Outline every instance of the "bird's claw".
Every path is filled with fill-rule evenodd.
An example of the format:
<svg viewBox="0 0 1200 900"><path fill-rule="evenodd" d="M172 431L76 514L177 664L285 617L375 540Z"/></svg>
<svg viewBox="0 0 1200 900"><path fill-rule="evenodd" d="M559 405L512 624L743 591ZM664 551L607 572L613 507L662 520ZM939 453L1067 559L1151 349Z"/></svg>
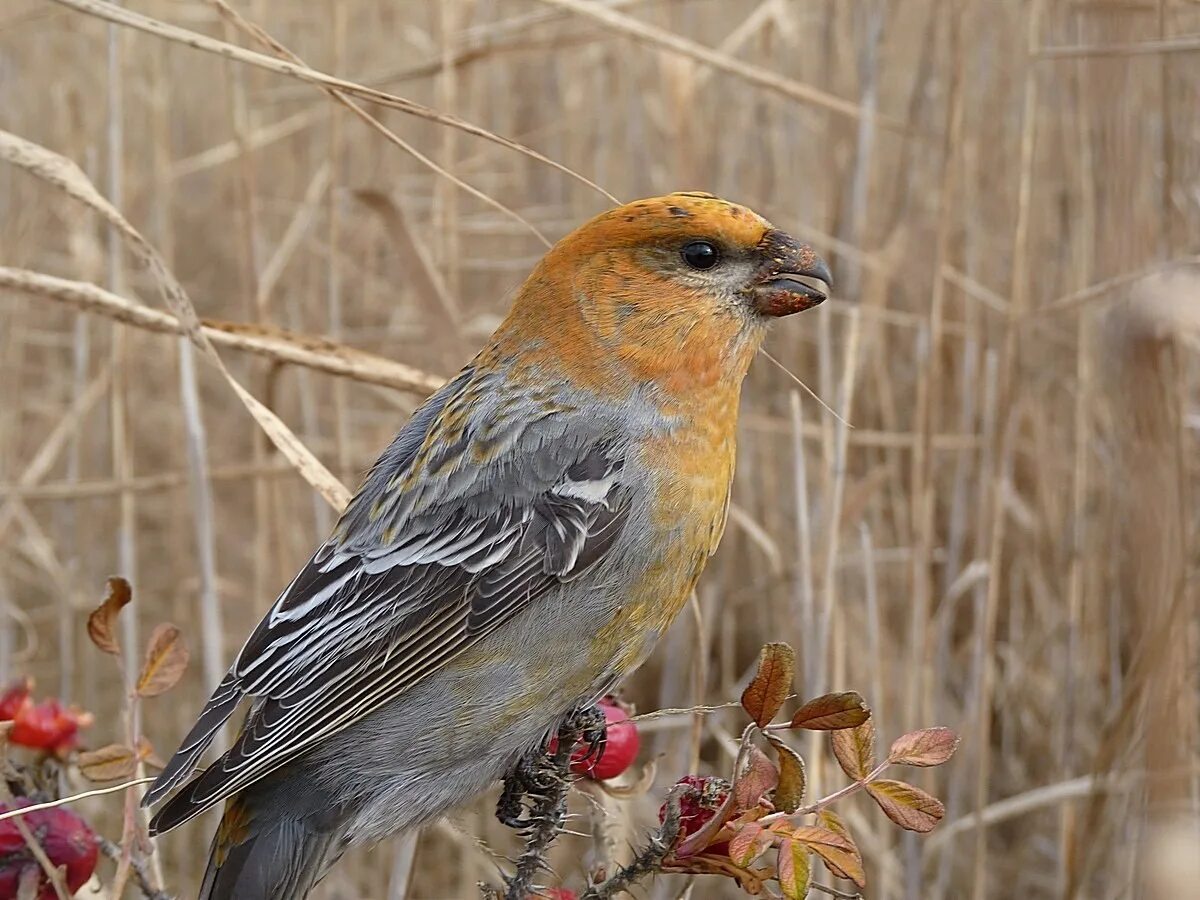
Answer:
<svg viewBox="0 0 1200 900"><path fill-rule="evenodd" d="M607 730L607 722L603 710L597 705L593 704L576 710L569 716L563 728L572 728L576 735L574 743L583 743L587 749L584 759L594 762L599 760L605 749ZM562 739L560 730L560 743Z"/></svg>
<svg viewBox="0 0 1200 900"><path fill-rule="evenodd" d="M570 780L570 762L578 742L586 745L588 759L597 759L603 751L605 740L605 716L598 706L593 705L573 710L558 730L554 752L538 746L522 757L505 777L496 810L496 818L505 826L525 832L548 817L557 820L560 826L566 810L566 789ZM530 815L524 815L527 806Z"/></svg>

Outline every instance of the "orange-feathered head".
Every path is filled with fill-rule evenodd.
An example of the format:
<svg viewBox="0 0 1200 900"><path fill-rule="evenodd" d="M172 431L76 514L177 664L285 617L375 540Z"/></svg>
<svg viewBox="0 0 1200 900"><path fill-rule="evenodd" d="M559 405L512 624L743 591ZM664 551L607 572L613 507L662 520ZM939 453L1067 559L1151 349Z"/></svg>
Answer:
<svg viewBox="0 0 1200 900"><path fill-rule="evenodd" d="M548 252L526 281L496 339L502 344L517 342L542 366L551 365L584 382L657 381L673 392L723 382L739 385L771 319L801 311L825 300L824 289L807 281L830 282L828 267L814 252L745 207L706 194L686 192L632 202L601 214L566 236Z"/></svg>

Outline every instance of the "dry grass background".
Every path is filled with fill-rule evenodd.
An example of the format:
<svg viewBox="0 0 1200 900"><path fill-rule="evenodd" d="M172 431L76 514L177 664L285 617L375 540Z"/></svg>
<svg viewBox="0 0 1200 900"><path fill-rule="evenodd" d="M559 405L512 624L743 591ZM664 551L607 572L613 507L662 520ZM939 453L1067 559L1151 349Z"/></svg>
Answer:
<svg viewBox="0 0 1200 900"><path fill-rule="evenodd" d="M734 699L764 639L787 639L801 651L804 694L855 687L869 699L885 737L927 724L949 724L965 737L956 759L921 782L948 800L947 820L930 838L901 837L861 798L848 804L876 897L1182 897L1195 886L1198 796L1197 534L1199 281L1187 273L1200 244L1200 5L1193 0L445 0L235 0L233 7L315 68L419 102L530 146L626 200L676 189L707 189L746 203L818 246L835 265L832 302L776 328L768 349L854 425L847 429L764 360L748 382L733 522L699 592L699 616L685 615L627 690L642 709ZM608 204L602 195L543 162L446 125L365 103L395 135L503 207L460 189L305 81L106 22L49 0L6 0L0 7L0 127L72 158L163 255L203 317L241 324L208 329L234 376L281 417L337 477L351 486L434 382L311 342L283 345L274 328L327 338L440 377L452 373L484 339L544 244L505 207L552 240ZM331 508L272 447L221 375L171 332L154 283L93 213L15 167L0 173L0 413L0 675L24 674L98 713L94 744L118 738L121 683L85 639L83 620L112 572L131 578L136 596L126 638L170 617L189 634L195 663L177 693L147 703L146 728L163 754L172 748L240 641L334 520ZM424 835L417 848L410 897L466 898L512 843L490 816L491 799ZM659 755L657 794L687 768L725 770L740 720L733 712L648 723L648 752ZM387 845L349 857L320 888L324 898L401 896L408 858ZM217 39L264 50L210 0L129 0L130 9ZM167 885L186 892L201 866L209 820L159 842ZM625 805L609 825L618 850L653 818L654 797ZM817 787L836 784L835 768L817 745L804 746ZM585 844L566 842L556 865L577 886ZM120 805L101 797L84 808L115 837ZM641 895L675 898L687 885L664 877ZM90 283L111 293L33 278L19 269ZM700 881L691 897L718 896L724 887Z"/></svg>

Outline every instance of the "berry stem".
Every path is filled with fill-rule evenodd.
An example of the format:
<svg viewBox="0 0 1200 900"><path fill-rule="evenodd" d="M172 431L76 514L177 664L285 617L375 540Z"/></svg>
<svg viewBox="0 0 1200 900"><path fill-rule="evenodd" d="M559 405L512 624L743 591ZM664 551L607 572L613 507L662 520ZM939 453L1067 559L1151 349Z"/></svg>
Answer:
<svg viewBox="0 0 1200 900"><path fill-rule="evenodd" d="M869 773L862 780L853 782L817 801L807 806L799 808L790 813L780 811L766 815L757 821L760 825L766 826L781 819L788 819L817 813L826 807L864 788L868 784L878 778L891 764L890 760L885 760Z"/></svg>

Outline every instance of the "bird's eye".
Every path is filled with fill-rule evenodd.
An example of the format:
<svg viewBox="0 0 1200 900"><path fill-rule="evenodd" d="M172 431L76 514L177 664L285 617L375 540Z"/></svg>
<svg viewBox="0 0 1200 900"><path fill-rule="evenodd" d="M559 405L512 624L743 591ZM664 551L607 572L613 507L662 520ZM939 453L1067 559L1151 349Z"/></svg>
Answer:
<svg viewBox="0 0 1200 900"><path fill-rule="evenodd" d="M716 266L720 258L717 248L711 243L707 241L693 241L683 247L682 252L683 259L691 268L699 270L708 270Z"/></svg>

